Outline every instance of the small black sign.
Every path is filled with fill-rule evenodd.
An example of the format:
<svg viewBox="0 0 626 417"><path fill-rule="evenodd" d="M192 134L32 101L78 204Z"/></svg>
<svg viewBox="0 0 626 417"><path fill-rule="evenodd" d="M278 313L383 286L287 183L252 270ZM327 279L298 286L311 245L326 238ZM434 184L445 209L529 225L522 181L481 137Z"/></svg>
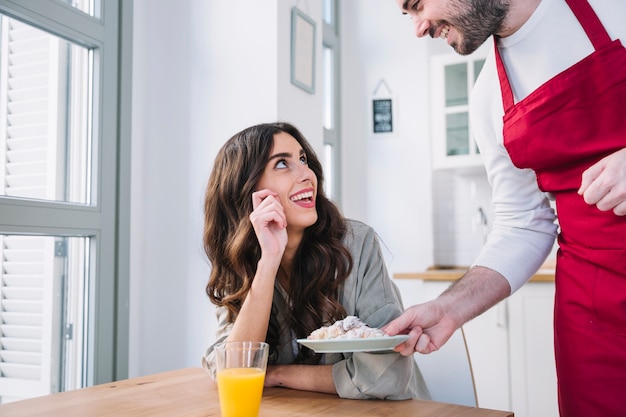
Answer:
<svg viewBox="0 0 626 417"><path fill-rule="evenodd" d="M393 131L392 108L392 99L373 99L373 129L374 133L389 133Z"/></svg>

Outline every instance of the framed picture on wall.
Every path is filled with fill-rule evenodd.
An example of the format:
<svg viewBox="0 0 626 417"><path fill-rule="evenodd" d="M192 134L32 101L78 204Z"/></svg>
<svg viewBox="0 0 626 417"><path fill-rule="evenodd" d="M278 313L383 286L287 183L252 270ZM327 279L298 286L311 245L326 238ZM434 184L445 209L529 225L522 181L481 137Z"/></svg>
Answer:
<svg viewBox="0 0 626 417"><path fill-rule="evenodd" d="M295 85L307 92L313 94L315 91L315 42L316 26L313 20L296 7L292 7L291 18L291 82Z"/></svg>
<svg viewBox="0 0 626 417"><path fill-rule="evenodd" d="M372 99L373 108L372 109L373 133L393 133L393 123L392 100L391 98L386 98L384 99Z"/></svg>
<svg viewBox="0 0 626 417"><path fill-rule="evenodd" d="M373 91L371 99L371 106L369 110L371 120L370 120L372 132L376 138L388 138L397 136L397 129L395 129L397 110L397 101L391 89L384 78L380 79Z"/></svg>

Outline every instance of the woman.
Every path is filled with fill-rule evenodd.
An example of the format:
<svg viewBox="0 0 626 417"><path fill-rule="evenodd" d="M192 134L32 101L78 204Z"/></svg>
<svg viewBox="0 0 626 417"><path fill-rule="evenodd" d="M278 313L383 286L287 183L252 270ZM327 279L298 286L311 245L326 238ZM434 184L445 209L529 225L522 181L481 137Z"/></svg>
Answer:
<svg viewBox="0 0 626 417"><path fill-rule="evenodd" d="M387 399L430 398L423 379L413 359L394 352L329 354L319 355L297 343L296 339L305 338L314 330L352 314L373 327L379 327L401 314L403 309L397 289L388 276L374 231L365 224L345 219L335 205L324 195L322 167L315 153L301 133L292 125L284 123L255 125L233 136L218 153L206 191L204 244L212 269L206 292L217 308L219 325L217 342L247 340L268 342L271 351L264 385L338 394L342 398L364 399L368 398ZM207 352L205 364L214 375L213 355L211 346Z"/></svg>

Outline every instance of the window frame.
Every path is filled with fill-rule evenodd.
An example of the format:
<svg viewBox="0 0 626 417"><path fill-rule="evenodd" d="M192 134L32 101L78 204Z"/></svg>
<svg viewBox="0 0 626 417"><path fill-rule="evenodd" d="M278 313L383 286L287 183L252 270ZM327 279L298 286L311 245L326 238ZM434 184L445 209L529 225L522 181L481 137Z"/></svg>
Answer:
<svg viewBox="0 0 626 417"><path fill-rule="evenodd" d="M94 50L94 79L92 103L94 149L92 162L94 183L92 205L85 205L62 202L33 200L0 196L0 234L75 236L88 236L92 238L92 260L90 277L93 288L92 334L93 354L87 366L87 385L103 383L128 377L128 339L130 204L131 58L132 1L108 0L102 3L102 18L92 17L63 2L51 0L0 0L0 12L75 43Z"/></svg>
<svg viewBox="0 0 626 417"><path fill-rule="evenodd" d="M331 188L333 192L332 198L337 204L341 204L341 198L342 194L341 185L341 160L342 156L341 151L341 136L340 93L341 89L340 78L340 58L341 54L339 30L339 8L337 0L328 0L323 7L329 7L332 9L324 11L330 13L331 20L330 24L324 21L322 25L323 39L323 46L329 48L333 57L332 80L334 94L331 98L333 109L332 113L333 125L331 129L324 128L324 145L330 145L333 150L333 157L330 163L331 169L333 174Z"/></svg>

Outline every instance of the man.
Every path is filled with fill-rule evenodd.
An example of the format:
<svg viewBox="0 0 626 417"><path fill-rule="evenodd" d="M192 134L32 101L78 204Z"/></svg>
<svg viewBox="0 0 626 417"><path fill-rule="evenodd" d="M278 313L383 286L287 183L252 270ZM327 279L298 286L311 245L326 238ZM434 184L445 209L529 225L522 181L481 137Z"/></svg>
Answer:
<svg viewBox="0 0 626 417"><path fill-rule="evenodd" d="M494 217L492 232L470 271L436 299L410 308L384 328L388 334L408 333L410 338L396 349L406 355L433 352L442 346L456 329L520 288L542 264L552 247L557 230L555 213L550 209L548 198L555 198L559 224L555 308L555 350L559 388L559 408L562 416L625 416L626 407L626 216L626 51L618 39L626 39L626 1L620 0L449 0L396 0L402 11L412 19L417 37L443 38L459 54L470 54L493 35L496 43L473 89L470 112L472 131L479 146L493 191Z"/></svg>

